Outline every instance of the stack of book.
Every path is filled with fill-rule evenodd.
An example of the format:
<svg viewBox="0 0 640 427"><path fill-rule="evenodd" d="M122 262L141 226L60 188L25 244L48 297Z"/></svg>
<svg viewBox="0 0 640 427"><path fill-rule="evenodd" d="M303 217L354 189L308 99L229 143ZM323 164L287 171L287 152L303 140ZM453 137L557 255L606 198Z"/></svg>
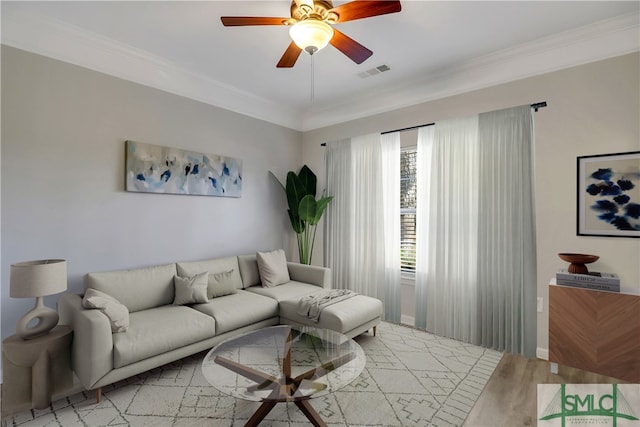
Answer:
<svg viewBox="0 0 640 427"><path fill-rule="evenodd" d="M576 274L570 273L565 269L560 269L556 274L556 283L560 285L585 288L590 289L614 292L620 292L620 281L618 276L614 273L590 272L586 274Z"/></svg>

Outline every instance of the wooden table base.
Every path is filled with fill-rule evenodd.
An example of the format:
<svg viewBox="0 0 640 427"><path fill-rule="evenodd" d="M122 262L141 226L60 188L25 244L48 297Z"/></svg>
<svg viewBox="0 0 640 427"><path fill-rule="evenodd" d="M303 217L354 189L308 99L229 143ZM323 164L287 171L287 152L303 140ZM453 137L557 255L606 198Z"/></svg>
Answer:
<svg viewBox="0 0 640 427"><path fill-rule="evenodd" d="M310 404L309 400L300 400L294 402L298 407L315 427L326 427L326 423L321 419L319 415L315 410Z"/></svg>
<svg viewBox="0 0 640 427"><path fill-rule="evenodd" d="M282 375L277 377L262 372L229 359L219 356L215 357L215 362L257 383L249 388L255 390L273 389L271 393L246 423L244 427L257 427L277 403L293 401L296 405L315 427L327 427L325 423L309 402L309 397L296 399L294 395L304 380L309 380L315 376L322 376L354 359L357 355L350 353L339 357L292 378L291 365L291 333L288 334L287 341L286 353L282 361ZM310 386L319 390L327 387L321 383L311 382Z"/></svg>

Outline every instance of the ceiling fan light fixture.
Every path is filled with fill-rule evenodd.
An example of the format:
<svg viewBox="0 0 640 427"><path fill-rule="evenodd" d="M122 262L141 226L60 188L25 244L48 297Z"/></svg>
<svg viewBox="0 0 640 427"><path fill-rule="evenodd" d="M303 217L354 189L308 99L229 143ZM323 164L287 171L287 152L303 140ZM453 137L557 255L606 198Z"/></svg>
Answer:
<svg viewBox="0 0 640 427"><path fill-rule="evenodd" d="M332 38L334 34L333 28L325 22L314 19L306 19L308 20L299 21L290 28L290 37L299 48L311 54L324 48Z"/></svg>

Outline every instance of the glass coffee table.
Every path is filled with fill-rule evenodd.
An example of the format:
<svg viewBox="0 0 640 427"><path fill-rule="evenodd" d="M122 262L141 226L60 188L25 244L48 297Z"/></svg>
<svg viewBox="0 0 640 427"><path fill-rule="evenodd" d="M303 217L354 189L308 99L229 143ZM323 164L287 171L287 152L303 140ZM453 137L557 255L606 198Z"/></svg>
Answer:
<svg viewBox="0 0 640 427"><path fill-rule="evenodd" d="M348 384L358 377L364 368L366 359L362 348L353 340L335 331L309 327L295 327L284 325L264 328L234 337L217 345L206 356L202 365L203 374L209 383L223 393L245 400L263 402L246 424L246 426L257 426L278 402L293 402L315 426L327 426L310 404L309 400L331 393Z"/></svg>

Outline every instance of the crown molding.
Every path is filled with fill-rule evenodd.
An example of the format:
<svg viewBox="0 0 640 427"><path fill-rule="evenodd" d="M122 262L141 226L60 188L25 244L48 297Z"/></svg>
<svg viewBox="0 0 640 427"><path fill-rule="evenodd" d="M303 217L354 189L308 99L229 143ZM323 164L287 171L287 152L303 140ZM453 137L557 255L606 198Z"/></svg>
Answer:
<svg viewBox="0 0 640 427"><path fill-rule="evenodd" d="M2 44L66 62L106 74L202 102L211 105L293 129L299 130L302 119L300 112L257 96L253 94L225 84L198 73L193 72L171 61L56 19L29 13L20 12L2 16Z"/></svg>
<svg viewBox="0 0 640 427"><path fill-rule="evenodd" d="M362 96L350 98L315 106L305 111L302 126L303 131L311 130L353 120L455 95L601 60L634 52L640 51L640 17L634 12L556 34L469 60L428 74L392 87L387 87L378 91L370 91Z"/></svg>
<svg viewBox="0 0 640 427"><path fill-rule="evenodd" d="M52 18L22 12L2 16L2 44L60 60L222 108L299 131L307 131L398 109L454 95L629 53L640 50L640 19L636 12L587 25L469 60L384 89L369 91L365 94L314 105L303 111L292 109L186 69L178 64L116 41Z"/></svg>

